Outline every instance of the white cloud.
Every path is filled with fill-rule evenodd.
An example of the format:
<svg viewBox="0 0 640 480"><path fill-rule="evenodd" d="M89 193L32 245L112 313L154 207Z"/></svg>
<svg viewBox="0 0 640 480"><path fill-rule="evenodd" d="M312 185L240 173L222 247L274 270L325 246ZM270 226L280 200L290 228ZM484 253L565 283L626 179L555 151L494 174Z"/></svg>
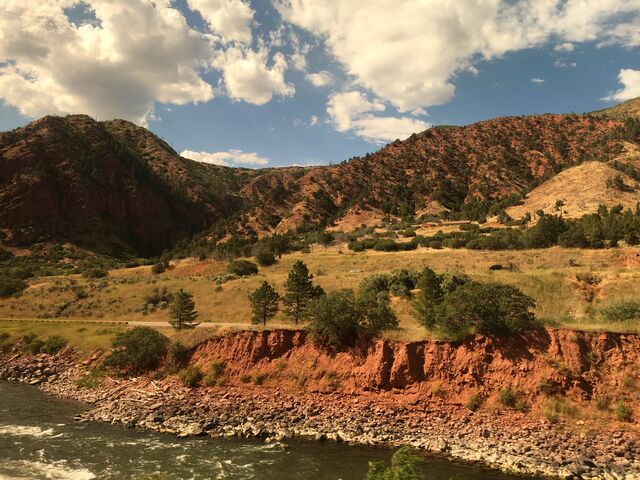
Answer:
<svg viewBox="0 0 640 480"><path fill-rule="evenodd" d="M553 66L557 68L574 68L578 65L577 64L576 62L572 62L567 58L559 58L554 61Z"/></svg>
<svg viewBox="0 0 640 480"><path fill-rule="evenodd" d="M252 40L251 28L254 12L248 3L241 0L186 0L189 8L200 13L203 18L207 23L212 31L220 35L226 40L248 43Z"/></svg>
<svg viewBox="0 0 640 480"><path fill-rule="evenodd" d="M356 91L333 94L329 99L327 106L327 112L337 130L343 132L352 131L357 135L373 143L382 143L405 138L414 133L428 128L429 124L417 119L406 117L376 116L375 112L382 112L387 109L384 104L378 101L370 101L363 93Z"/></svg>
<svg viewBox="0 0 640 480"><path fill-rule="evenodd" d="M155 102L182 104L208 101L214 96L211 86L200 77L200 70L211 54L210 42L202 35L190 29L181 13L169 6L169 1L128 0L124 2L108 0L91 0L86 2L98 21L75 26L62 10L77 3L73 0L1 0L0 5L0 66L0 98L26 116L37 117L46 114L87 113L102 119L120 117L144 124Z"/></svg>
<svg viewBox="0 0 640 480"><path fill-rule="evenodd" d="M573 51L575 47L572 43L568 42L564 42L564 43L559 44L554 47L554 51L559 52L571 52Z"/></svg>
<svg viewBox="0 0 640 480"><path fill-rule="evenodd" d="M266 48L262 48L257 51L237 47L233 47L220 54L214 62L215 66L222 70L227 93L232 99L245 101L257 105L262 105L270 101L275 94L286 97L294 95L295 91L294 85L286 82L284 76L287 66L285 58L281 53L276 53L272 58L269 66L269 55Z"/></svg>
<svg viewBox="0 0 640 480"><path fill-rule="evenodd" d="M318 121L318 117L316 115L312 115L309 120L309 124L310 126L314 126L316 125Z"/></svg>
<svg viewBox="0 0 640 480"><path fill-rule="evenodd" d="M323 87L329 85L333 83L333 78L330 72L324 70L314 73L310 73L306 75L307 80L313 85L317 87Z"/></svg>
<svg viewBox="0 0 640 480"><path fill-rule="evenodd" d="M540 78L534 78L536 77L532 78L531 77L531 82L535 84L541 84L545 82L545 80Z"/></svg>
<svg viewBox="0 0 640 480"><path fill-rule="evenodd" d="M618 76L619 81L623 86L623 88L604 98L604 100L613 101L624 101L638 97L640 97L640 71L631 69L621 69Z"/></svg>
<svg viewBox="0 0 640 480"><path fill-rule="evenodd" d="M259 156L257 153L251 152L245 152L236 149L232 149L228 151L214 152L198 152L189 150L185 150L180 154L182 157L191 159L200 162L219 165L229 166L230 164L241 165L266 165L270 162L267 158Z"/></svg>
<svg viewBox="0 0 640 480"><path fill-rule="evenodd" d="M455 89L452 81L459 72L472 70L476 61L496 59L511 51L540 46L552 41L557 42L566 51L569 44L591 41L620 43L628 46L640 45L640 2L636 0L505 0L374 0L367 2L322 2L314 0L275 0L277 8L287 21L321 38L330 53L354 79L356 85L371 91L378 98L390 103L400 111L417 113L430 106L445 103L453 97Z"/></svg>
<svg viewBox="0 0 640 480"><path fill-rule="evenodd" d="M302 41L295 32L290 32L288 37L292 48L293 53L290 56L290 60L291 66L295 69L299 71L306 71L307 67L307 60L306 56L309 52L312 46Z"/></svg>

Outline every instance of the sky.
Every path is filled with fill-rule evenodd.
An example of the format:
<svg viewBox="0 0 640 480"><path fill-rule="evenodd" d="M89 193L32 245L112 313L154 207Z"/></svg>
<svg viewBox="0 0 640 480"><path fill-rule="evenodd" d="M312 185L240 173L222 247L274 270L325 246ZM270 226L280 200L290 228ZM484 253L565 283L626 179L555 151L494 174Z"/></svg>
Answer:
<svg viewBox="0 0 640 480"><path fill-rule="evenodd" d="M185 157L209 163L256 168L276 166L329 164L375 151L387 143L437 125L462 125L498 116L593 111L640 95L640 0L137 0L0 0L0 131L13 129L45 115L88 114L99 120L123 118L149 128Z"/></svg>

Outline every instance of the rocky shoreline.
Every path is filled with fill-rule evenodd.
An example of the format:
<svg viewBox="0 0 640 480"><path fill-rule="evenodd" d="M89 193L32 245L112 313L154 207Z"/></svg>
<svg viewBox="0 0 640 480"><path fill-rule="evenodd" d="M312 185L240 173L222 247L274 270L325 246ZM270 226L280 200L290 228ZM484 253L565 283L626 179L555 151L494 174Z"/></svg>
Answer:
<svg viewBox="0 0 640 480"><path fill-rule="evenodd" d="M122 379L105 378L95 388L80 388L77 381L89 368L91 361L78 362L73 352L68 350L55 356L41 355L30 357L18 355L0 358L0 379L31 384L52 395L86 402L91 408L77 416L77 421L97 421L188 436L261 437L267 442L286 442L293 438L324 440L366 445L393 446L408 444L426 451L465 461L476 462L508 472L558 478L640 480L640 442L637 431L581 431L563 424L554 424L517 412L472 412L463 407L440 402L408 401L406 395L390 392L355 394L332 392L301 392L294 394L278 388L255 386L235 386L186 388L171 377L155 380L145 377Z"/></svg>

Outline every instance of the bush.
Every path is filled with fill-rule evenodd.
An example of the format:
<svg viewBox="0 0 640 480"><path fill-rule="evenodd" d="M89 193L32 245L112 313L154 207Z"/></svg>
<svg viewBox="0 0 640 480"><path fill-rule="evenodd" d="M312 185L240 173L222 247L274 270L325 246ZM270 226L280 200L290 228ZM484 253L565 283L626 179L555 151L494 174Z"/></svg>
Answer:
<svg viewBox="0 0 640 480"><path fill-rule="evenodd" d="M196 387L202 379L202 373L197 366L192 365L180 371L178 375L181 382L184 386L191 388Z"/></svg>
<svg viewBox="0 0 640 480"><path fill-rule="evenodd" d="M310 330L314 337L319 343L334 347L338 347L347 344L359 334L376 335L383 330L397 328L398 324L396 316L390 305L388 294L370 289L361 290L357 298L351 289L344 289L331 292L312 301L309 306Z"/></svg>
<svg viewBox="0 0 640 480"><path fill-rule="evenodd" d="M276 264L276 258L273 252L264 248L260 248L256 253L255 258L259 265L264 266L270 266Z"/></svg>
<svg viewBox="0 0 640 480"><path fill-rule="evenodd" d="M466 408L473 412L477 411L480 408L482 401L481 397L477 394L473 394L469 399L466 404Z"/></svg>
<svg viewBox="0 0 640 480"><path fill-rule="evenodd" d="M312 301L309 306L310 330L313 336L321 343L335 347L345 344L356 335L361 317L361 313L353 291L349 289L333 291Z"/></svg>
<svg viewBox="0 0 640 480"><path fill-rule="evenodd" d="M167 287L158 288L156 287L147 295L144 298L145 305L148 305L156 308L162 305L166 306L173 301L173 295L168 291Z"/></svg>
<svg viewBox="0 0 640 480"><path fill-rule="evenodd" d="M106 278L108 275L108 271L102 268L94 267L95 268L90 268L84 271L83 273L83 277L90 279L95 279Z"/></svg>
<svg viewBox="0 0 640 480"><path fill-rule="evenodd" d="M358 241L353 241L348 243L348 249L353 251L354 252L363 252L366 250L364 244Z"/></svg>
<svg viewBox="0 0 640 480"><path fill-rule="evenodd" d="M375 251L392 252L398 250L398 244L394 240L390 239L385 239L377 241L373 248Z"/></svg>
<svg viewBox="0 0 640 480"><path fill-rule="evenodd" d="M515 409L521 411L525 410L526 406L524 402L517 391L513 390L509 387L500 390L498 399L501 404L506 407Z"/></svg>
<svg viewBox="0 0 640 480"><path fill-rule="evenodd" d="M606 320L610 322L622 322L640 319L640 302L634 301L627 301L625 302L620 302L601 309L600 312L604 318Z"/></svg>
<svg viewBox="0 0 640 480"><path fill-rule="evenodd" d="M191 354L191 350L179 341L175 341L170 344L169 349L169 359L173 366L177 368L181 368L185 366L188 362L190 358Z"/></svg>
<svg viewBox="0 0 640 480"><path fill-rule="evenodd" d="M253 275L258 273L258 267L255 263L245 260L234 260L228 263L227 272L241 277Z"/></svg>
<svg viewBox="0 0 640 480"><path fill-rule="evenodd" d="M460 339L474 332L490 336L495 336L521 332L535 326L535 316L530 310L535 307L535 302L529 297L513 286L496 283L481 284L470 280L463 276L455 276L445 277L437 274L429 269L425 269L419 282L420 292L414 303L415 317L427 328L435 328L451 338Z"/></svg>
<svg viewBox="0 0 640 480"><path fill-rule="evenodd" d="M368 471L364 480L421 480L425 478L425 474L423 469L424 461L419 457L413 454L410 448L406 446L401 448L393 454L391 461L391 466L385 467L384 462L370 462Z"/></svg>
<svg viewBox="0 0 640 480"><path fill-rule="evenodd" d="M115 349L105 361L105 366L126 370L134 374L142 373L157 368L167 352L168 338L152 328L148 327L135 327L131 329L117 334L112 343Z"/></svg>
<svg viewBox="0 0 640 480"><path fill-rule="evenodd" d="M7 276L0 276L0 298L5 298L16 294L20 292L25 289L27 285L25 281L19 278L15 278Z"/></svg>
<svg viewBox="0 0 640 480"><path fill-rule="evenodd" d="M261 373L257 373L252 377L252 381L254 385L262 385L267 378L267 374L265 373L259 372Z"/></svg>
<svg viewBox="0 0 640 480"><path fill-rule="evenodd" d="M88 389L92 389L100 386L105 376L106 372L101 368L96 368L78 378L76 384L79 388Z"/></svg>
<svg viewBox="0 0 640 480"><path fill-rule="evenodd" d="M632 413L631 409L626 406L623 401L618 401L615 407L615 414L617 419L621 421L630 422L632 419Z"/></svg>
<svg viewBox="0 0 640 480"><path fill-rule="evenodd" d="M225 366L223 362L213 362L210 367L209 373L205 377L204 381L206 386L210 386L217 385L222 386L225 382Z"/></svg>
<svg viewBox="0 0 640 480"><path fill-rule="evenodd" d="M153 265L151 270L152 274L157 275L162 273L166 271L169 267L169 262L167 261L161 261Z"/></svg>
<svg viewBox="0 0 640 480"><path fill-rule="evenodd" d="M64 348L67 344L67 340L59 335L48 336L42 348L42 352L47 353L53 355L57 353Z"/></svg>

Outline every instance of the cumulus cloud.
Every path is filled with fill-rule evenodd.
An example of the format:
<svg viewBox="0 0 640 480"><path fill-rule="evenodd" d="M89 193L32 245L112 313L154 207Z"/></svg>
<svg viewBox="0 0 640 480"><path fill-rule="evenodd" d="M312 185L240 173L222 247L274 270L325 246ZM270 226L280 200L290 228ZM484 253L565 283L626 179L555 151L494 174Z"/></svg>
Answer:
<svg viewBox="0 0 640 480"><path fill-rule="evenodd" d="M315 115L311 115L310 119L309 120L309 124L310 126L314 126L316 125L318 121L318 117Z"/></svg>
<svg viewBox="0 0 640 480"><path fill-rule="evenodd" d="M269 56L267 48L261 48L257 51L241 48L229 48L215 60L214 65L222 70L227 93L232 99L245 101L257 105L262 105L270 101L274 95L291 96L295 93L294 85L286 82L284 76L287 66L286 59L282 53L274 53L269 66Z"/></svg>
<svg viewBox="0 0 640 480"><path fill-rule="evenodd" d="M248 43L252 42L251 23L253 19L254 12L248 3L241 0L186 0L189 8L200 13L212 31L220 35L227 41L234 41Z"/></svg>
<svg viewBox="0 0 640 480"><path fill-rule="evenodd" d="M246 152L236 149L232 149L228 151L210 152L185 150L179 154L183 157L200 162L218 165L228 166L231 164L236 165L266 165L269 163L269 159L258 155L257 153L251 152Z"/></svg>
<svg viewBox="0 0 640 480"><path fill-rule="evenodd" d="M306 75L307 80L313 85L317 87L322 87L330 85L333 83L333 78L330 72L324 70L314 73L310 73Z"/></svg>
<svg viewBox="0 0 640 480"><path fill-rule="evenodd" d="M154 102L181 104L209 101L213 96L213 89L200 77L200 69L210 56L210 44L202 35L189 28L183 16L165 1L129 0L125 2L94 0L85 2L98 21L75 25L63 12L78 2L71 0L3 0L0 5L0 98L26 116L37 117L45 114L88 113L100 118L119 117L142 123L152 111Z"/></svg>
<svg viewBox="0 0 640 480"><path fill-rule="evenodd" d="M613 101L625 101L633 98L640 97L640 71L631 69L621 69L618 76L619 81L623 86L623 88L604 98L604 100Z"/></svg>
<svg viewBox="0 0 640 480"><path fill-rule="evenodd" d="M285 20L321 38L332 56L345 67L346 73L352 76L357 85L373 92L377 98L390 103L400 111L417 113L430 106L445 103L451 99L455 90L453 82L459 72L472 70L475 61L495 59L511 51L540 46L551 41L559 42L565 52L573 44L587 41L612 42L631 46L640 45L640 3L636 0L526 0L515 2L503 0L374 0L367 2L321 2L313 0L275 0L277 8Z"/></svg>
<svg viewBox="0 0 640 480"><path fill-rule="evenodd" d="M541 78L539 78L533 77L535 78L531 78L531 82L535 84L541 84L545 82L545 80Z"/></svg>
<svg viewBox="0 0 640 480"><path fill-rule="evenodd" d="M573 44L569 42L565 42L560 44L559 44L554 47L554 51L559 52L572 52L575 48Z"/></svg>
<svg viewBox="0 0 640 480"><path fill-rule="evenodd" d="M398 139L403 139L414 133L428 128L429 124L417 119L407 117L377 116L376 113L385 111L386 107L382 102L369 100L364 93L355 91L334 94L328 99L327 112L336 130L343 132L352 131L357 135L373 143L384 143Z"/></svg>

